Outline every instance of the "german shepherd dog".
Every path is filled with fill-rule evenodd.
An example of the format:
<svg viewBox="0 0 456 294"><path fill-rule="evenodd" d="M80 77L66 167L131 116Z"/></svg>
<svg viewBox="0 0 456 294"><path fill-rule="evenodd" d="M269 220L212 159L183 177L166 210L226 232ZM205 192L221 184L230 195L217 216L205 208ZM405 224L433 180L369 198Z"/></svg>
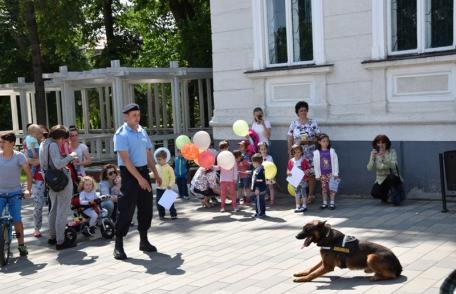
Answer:
<svg viewBox="0 0 456 294"><path fill-rule="evenodd" d="M302 248L309 246L312 242L322 248L320 252L322 260L315 266L305 271L294 274L294 282L307 282L312 280L334 270L335 266L342 268L357 269L363 269L367 273L376 273L371 278L372 281L392 279L399 277L402 271L402 267L398 259L391 250L381 245L372 242L355 240L353 248L348 249L340 245L347 240L346 236L338 230L332 229L330 225L318 220L315 220L306 224L296 238L304 241Z"/></svg>

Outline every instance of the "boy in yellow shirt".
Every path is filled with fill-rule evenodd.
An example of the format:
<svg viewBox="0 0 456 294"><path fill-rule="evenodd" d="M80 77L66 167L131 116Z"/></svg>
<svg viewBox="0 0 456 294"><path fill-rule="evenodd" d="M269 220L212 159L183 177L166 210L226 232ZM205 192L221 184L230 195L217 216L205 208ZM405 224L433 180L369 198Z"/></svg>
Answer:
<svg viewBox="0 0 456 294"><path fill-rule="evenodd" d="M173 168L166 162L167 156L166 151L161 151L156 154L157 163L156 168L160 177L162 180L161 186L157 186L156 195L156 204L159 215L160 220L165 220L165 208L158 203L164 193L167 189L172 189L172 187L175 183L175 176ZM171 217L173 220L177 219L177 212L175 208L174 203L169 209Z"/></svg>

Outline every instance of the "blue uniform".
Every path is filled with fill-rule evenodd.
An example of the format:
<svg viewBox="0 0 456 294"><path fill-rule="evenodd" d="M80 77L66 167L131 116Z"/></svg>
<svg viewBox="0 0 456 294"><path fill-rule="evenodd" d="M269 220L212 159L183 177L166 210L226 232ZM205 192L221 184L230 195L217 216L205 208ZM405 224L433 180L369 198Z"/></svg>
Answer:
<svg viewBox="0 0 456 294"><path fill-rule="evenodd" d="M134 130L127 125L125 122L116 132L113 139L114 143L114 152L127 151L130 159L134 166L138 167L147 166L147 151L152 149L152 144L150 139L146 131L140 126L138 126L138 130ZM117 154L118 164L120 166L125 166L125 165L119 154Z"/></svg>
<svg viewBox="0 0 456 294"><path fill-rule="evenodd" d="M152 209L153 203L152 201L153 197L152 191L148 191L141 188L137 180L127 169L123 161L118 153L118 164L120 168L121 180L121 191L122 195L118 200L118 212L116 224L116 235L123 238L129 230L135 207L138 209L138 231L142 232L146 232L150 227L153 213ZM140 175L145 179L150 181L149 172L147 165L147 153L152 147L151 141L146 131L140 126L135 131L125 123L116 132L113 139L115 152L124 151L128 152L129 159L133 164Z"/></svg>

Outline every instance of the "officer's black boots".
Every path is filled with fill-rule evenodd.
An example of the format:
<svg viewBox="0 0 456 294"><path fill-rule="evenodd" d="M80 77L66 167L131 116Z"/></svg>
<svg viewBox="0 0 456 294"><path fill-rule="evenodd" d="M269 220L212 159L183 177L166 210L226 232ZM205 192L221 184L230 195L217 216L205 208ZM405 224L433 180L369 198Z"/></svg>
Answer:
<svg viewBox="0 0 456 294"><path fill-rule="evenodd" d="M157 248L151 244L149 242L147 236L147 231L139 231L140 237L140 241L139 250L146 252L157 252Z"/></svg>
<svg viewBox="0 0 456 294"><path fill-rule="evenodd" d="M116 236L115 246L114 251L114 258L119 260L123 260L127 259L127 256L123 248L123 237Z"/></svg>

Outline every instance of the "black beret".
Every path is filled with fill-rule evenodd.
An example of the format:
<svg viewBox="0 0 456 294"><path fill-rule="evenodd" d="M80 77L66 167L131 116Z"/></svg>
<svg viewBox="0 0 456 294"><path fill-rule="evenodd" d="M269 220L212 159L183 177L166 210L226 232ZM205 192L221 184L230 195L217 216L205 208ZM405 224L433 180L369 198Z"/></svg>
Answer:
<svg viewBox="0 0 456 294"><path fill-rule="evenodd" d="M131 103L127 104L122 110L122 113L126 114L130 112L131 111L133 111L140 110L139 105L135 103Z"/></svg>

